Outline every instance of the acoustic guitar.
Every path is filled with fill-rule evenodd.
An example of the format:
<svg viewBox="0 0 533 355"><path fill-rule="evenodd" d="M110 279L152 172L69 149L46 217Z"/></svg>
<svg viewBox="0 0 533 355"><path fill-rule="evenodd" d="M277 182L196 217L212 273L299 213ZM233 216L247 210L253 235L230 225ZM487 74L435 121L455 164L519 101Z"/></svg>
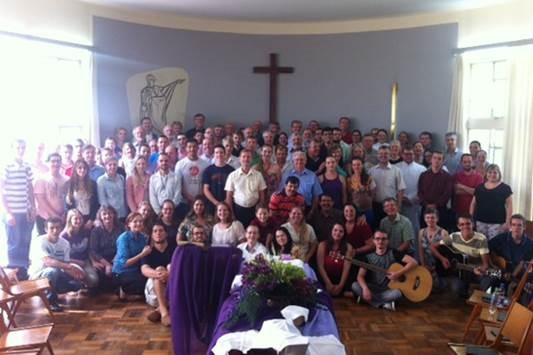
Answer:
<svg viewBox="0 0 533 355"><path fill-rule="evenodd" d="M461 271L465 271L473 273L475 269L480 265L468 264L468 257L459 251L452 247L447 245L439 245L437 249L441 255L442 255L450 261L450 268L445 269L441 262L437 258L436 269L438 276L449 276L458 275L460 278L462 275ZM501 269L489 268L484 275L491 277L501 279L503 275ZM496 265L502 265L501 257L493 256ZM504 259L502 263L506 263Z"/></svg>
<svg viewBox="0 0 533 355"><path fill-rule="evenodd" d="M397 281L390 281L388 285L389 288L400 290L405 297L409 300L416 303L426 300L429 296L432 290L433 279L431 273L426 268L419 266L408 271ZM386 274L398 271L404 267L399 263L394 263L387 269L376 266L356 259L345 258L354 264L363 267L368 270Z"/></svg>

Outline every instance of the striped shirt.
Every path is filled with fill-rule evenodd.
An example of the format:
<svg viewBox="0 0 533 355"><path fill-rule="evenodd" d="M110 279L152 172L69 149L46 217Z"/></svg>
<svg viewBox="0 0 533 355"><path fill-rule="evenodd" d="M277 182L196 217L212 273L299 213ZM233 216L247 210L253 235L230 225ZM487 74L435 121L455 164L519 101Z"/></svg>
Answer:
<svg viewBox="0 0 533 355"><path fill-rule="evenodd" d="M463 254L469 258L468 262L475 264L481 264L481 256L484 255L489 254L488 242L486 237L482 233L475 232L472 238L468 240L464 240L460 232L454 232L449 235L441 240L441 244L444 244L452 247Z"/></svg>
<svg viewBox="0 0 533 355"><path fill-rule="evenodd" d="M32 185L33 178L33 174L30 166L26 163L13 162L6 165L2 179L4 184L2 193L4 197L5 205L8 212L13 213L27 213L29 209L33 207L33 203L30 199L30 189Z"/></svg>

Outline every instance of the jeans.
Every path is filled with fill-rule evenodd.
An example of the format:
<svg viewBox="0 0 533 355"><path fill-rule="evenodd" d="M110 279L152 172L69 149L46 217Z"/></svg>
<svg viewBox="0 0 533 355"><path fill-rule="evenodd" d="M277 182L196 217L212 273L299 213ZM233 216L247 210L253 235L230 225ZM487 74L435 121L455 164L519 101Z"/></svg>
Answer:
<svg viewBox="0 0 533 355"><path fill-rule="evenodd" d="M419 204L406 205L404 202L401 209L401 214L408 218L412 225L414 234L414 239L413 244L417 261L419 256L420 251L418 249L418 235L420 228L420 218L421 208Z"/></svg>
<svg viewBox="0 0 533 355"><path fill-rule="evenodd" d="M9 267L14 268L27 269L29 265L29 253L33 227L34 223L29 221L26 213L19 213L13 215L15 219L15 225L13 226L6 224L7 247L8 265Z"/></svg>
<svg viewBox="0 0 533 355"><path fill-rule="evenodd" d="M58 268L52 267L46 267L37 274L35 278L46 278L50 281L51 289L47 292L47 296L48 300L52 303L57 302L58 294L61 294L74 291L78 291L82 286L81 281L77 280L67 273Z"/></svg>
<svg viewBox="0 0 533 355"><path fill-rule="evenodd" d="M115 281L117 286L121 287L125 294L140 295L144 295L145 284L147 280L141 272L140 270L136 271L131 271L123 272L119 274L115 274Z"/></svg>
<svg viewBox="0 0 533 355"><path fill-rule="evenodd" d="M383 290L371 284L367 284L372 294L372 298L370 302L372 306L377 308L382 306L383 304L401 299L402 298L402 294L399 290L395 289L387 289ZM363 292L362 288L357 282L352 283L352 291L358 296L363 297Z"/></svg>

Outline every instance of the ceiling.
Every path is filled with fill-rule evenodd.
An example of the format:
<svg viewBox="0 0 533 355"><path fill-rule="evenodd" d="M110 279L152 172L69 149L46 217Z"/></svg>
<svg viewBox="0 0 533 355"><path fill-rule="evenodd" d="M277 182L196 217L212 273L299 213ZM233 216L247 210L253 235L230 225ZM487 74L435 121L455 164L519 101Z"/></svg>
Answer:
<svg viewBox="0 0 533 355"><path fill-rule="evenodd" d="M463 10L484 7L512 1L513 0L83 0L81 1L107 6L121 7L133 10L140 10L154 12L169 13L180 16L224 20L275 22L295 22L336 21L398 16L431 12Z"/></svg>

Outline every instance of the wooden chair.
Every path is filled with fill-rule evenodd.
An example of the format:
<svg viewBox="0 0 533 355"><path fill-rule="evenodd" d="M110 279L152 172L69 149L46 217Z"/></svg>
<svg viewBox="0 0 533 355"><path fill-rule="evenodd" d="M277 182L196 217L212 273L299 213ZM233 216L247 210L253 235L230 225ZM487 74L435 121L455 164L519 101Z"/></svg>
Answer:
<svg viewBox="0 0 533 355"><path fill-rule="evenodd" d="M468 349L473 353L472 349L479 349L484 351L488 354L496 354L505 349L510 345L518 348L517 353L520 354L524 349L527 337L530 331L533 319L533 312L516 301L514 301L511 305L506 317L501 328L496 335L492 344L487 347L474 344L465 344L449 343L450 348L457 354L466 354Z"/></svg>
<svg viewBox="0 0 533 355"><path fill-rule="evenodd" d="M469 332L472 325L476 320L480 318L482 312L491 305L483 300L483 297L486 293L480 290L475 290L466 302L468 304L474 306L465 325L462 340L464 343L466 337ZM510 301L511 303L519 299L526 284L529 275L533 270L532 264L529 264L527 269L522 276L511 297ZM475 339L479 339L482 335L483 328L477 335Z"/></svg>
<svg viewBox="0 0 533 355"><path fill-rule="evenodd" d="M10 310L9 303L14 301L8 297L7 297L0 300L0 309L2 310L0 314L0 354L41 354L46 347L50 354L54 354L53 350L49 341L50 334L54 324L49 324L37 326L24 327L24 328L9 329L9 327L12 322L9 315ZM8 315L8 325L5 324L4 313L5 311Z"/></svg>
<svg viewBox="0 0 533 355"><path fill-rule="evenodd" d="M14 300L12 300L9 307L12 317L11 323L8 325L8 329L13 322L18 309L23 302L28 299L36 296L40 298L44 304L52 318L54 317L53 313L50 307L50 305L46 296L46 291L50 289L50 284L48 279L44 278L34 280L18 281L13 281L7 274L4 269L0 265L0 287L4 292L14 296Z"/></svg>

